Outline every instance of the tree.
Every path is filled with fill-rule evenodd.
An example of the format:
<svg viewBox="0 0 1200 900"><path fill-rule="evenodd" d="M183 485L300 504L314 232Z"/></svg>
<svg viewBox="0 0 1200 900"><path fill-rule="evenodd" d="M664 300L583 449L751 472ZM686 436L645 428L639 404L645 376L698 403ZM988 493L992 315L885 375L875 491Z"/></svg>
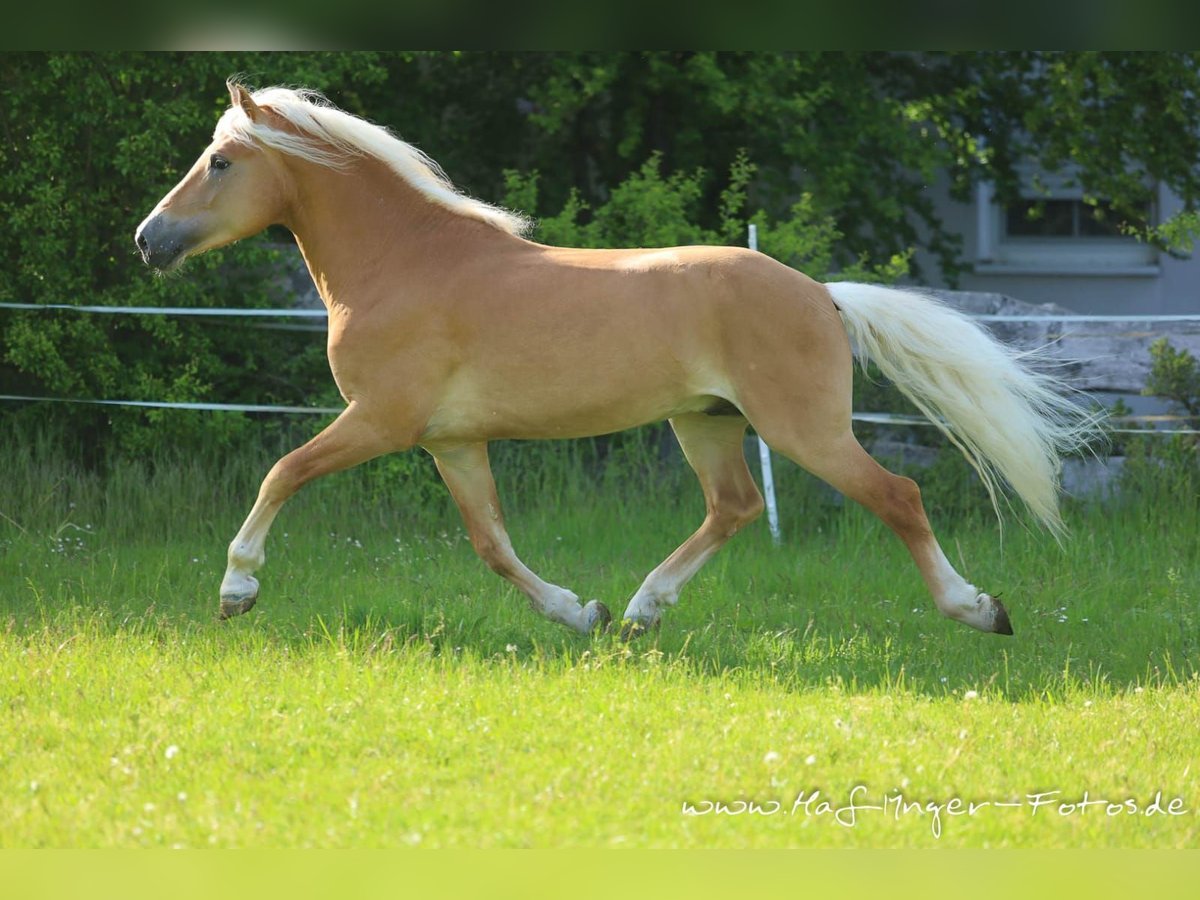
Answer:
<svg viewBox="0 0 1200 900"><path fill-rule="evenodd" d="M1053 172L1071 163L1090 203L1107 199L1130 231L1176 253L1189 252L1200 225L1200 54L1104 52L794 53L661 51L657 52L483 53L420 55L408 67L389 67L388 93L435 97L436 121L416 117L411 134L435 145L434 155L475 189L498 197L497 173L505 169L540 172L540 214L556 216L574 190L581 202L594 208L654 156L665 173L703 172L698 223L713 228L720 217L721 178L741 152L757 169L746 207L782 216L802 195L810 194L815 212L831 218L842 237L838 260L885 259L920 245L932 251L951 282L961 269L959 236L947 231L937 217L930 188L939 170L948 173L953 194L966 201L978 179L994 181L1001 202L1017 199L1017 164L1029 161ZM1157 224L1144 218L1156 183L1163 183L1182 199L1183 210L1170 221ZM411 114L398 110L397 122L406 123Z"/></svg>
<svg viewBox="0 0 1200 900"><path fill-rule="evenodd" d="M979 177L994 181L1002 201L1016 196L1015 164L1032 159L1050 170L1070 161L1090 199L1107 198L1128 229L1177 253L1188 251L1200 226L1200 55L1193 53L773 53L704 51L524 53L492 52L203 54L57 53L0 56L0 301L107 305L262 306L279 304L268 269L277 253L268 242L252 240L195 260L184 278L151 278L132 250L132 229L204 147L227 100L223 80L234 72L259 85L290 82L323 90L337 105L390 127L435 157L460 186L484 199L521 205L544 222L538 238L590 245L744 241L745 222L758 217L765 250L820 277L837 272L895 276L914 247L925 246L951 281L959 268L959 238L938 222L929 187L940 170L963 199ZM335 401L317 341L235 325L170 318L106 317L0 311L0 392L62 396L298 403ZM83 412L72 408L68 425L93 442L144 451L162 441L212 437L232 442L243 434L238 419L124 410ZM1153 182L1165 183L1184 203L1181 214L1165 224L1142 219Z"/></svg>
<svg viewBox="0 0 1200 900"><path fill-rule="evenodd" d="M263 242L249 242L196 260L187 278L156 278L140 263L132 243L133 229L208 143L217 118L227 104L225 77L248 64L269 65L280 80L368 84L383 74L372 55L330 54L245 57L219 54L29 54L0 54L0 267L0 302L152 306L267 306L279 303L262 274L274 254ZM74 397L188 401L213 397L229 401L305 403L325 391L319 345L263 334L247 340L226 322L169 318L0 311L0 392ZM168 438L177 442L202 437L233 441L243 430L237 417L123 409L6 407L6 415L60 416L72 434L101 449L113 438L127 451L144 452Z"/></svg>

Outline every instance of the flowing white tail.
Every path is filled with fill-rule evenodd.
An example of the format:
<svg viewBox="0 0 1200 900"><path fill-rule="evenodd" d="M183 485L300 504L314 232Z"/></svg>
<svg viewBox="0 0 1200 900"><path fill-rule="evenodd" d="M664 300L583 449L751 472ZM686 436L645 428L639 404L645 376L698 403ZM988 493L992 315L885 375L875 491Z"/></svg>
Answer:
<svg viewBox="0 0 1200 900"><path fill-rule="evenodd" d="M980 475L999 517L1000 478L1007 483L1031 511L1057 538L1065 532L1058 508L1062 454L1080 447L1096 436L1099 414L1081 406L1062 382L1023 363L1031 355L1006 346L967 316L937 300L920 293L867 284L842 282L827 284L860 357L868 357L957 446Z"/></svg>

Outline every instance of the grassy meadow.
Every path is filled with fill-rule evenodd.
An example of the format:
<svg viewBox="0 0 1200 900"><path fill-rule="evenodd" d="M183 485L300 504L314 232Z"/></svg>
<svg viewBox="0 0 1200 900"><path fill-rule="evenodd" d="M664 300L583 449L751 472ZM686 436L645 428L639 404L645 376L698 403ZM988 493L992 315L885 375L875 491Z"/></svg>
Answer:
<svg viewBox="0 0 1200 900"><path fill-rule="evenodd" d="M215 617L225 550L273 456L264 452L108 464L102 474L84 471L50 440L26 438L4 446L0 521L0 847L1193 847L1200 843L1200 547L1200 502L1165 479L1118 497L1067 505L1072 536L1064 547L1010 519L1002 537L983 497L928 488L932 519L948 555L973 582L1004 597L1017 636L983 635L939 617L903 547L880 523L783 461L776 464L785 541L774 547L764 519L741 534L701 572L657 631L628 646L611 636L579 637L532 614L522 596L475 558L449 499L430 487L424 459L383 460L309 486L284 509L270 537L258 607L224 624ZM643 576L700 522L704 504L689 472L633 439L600 463L581 451L504 445L494 455L513 544L534 571L620 613Z"/></svg>

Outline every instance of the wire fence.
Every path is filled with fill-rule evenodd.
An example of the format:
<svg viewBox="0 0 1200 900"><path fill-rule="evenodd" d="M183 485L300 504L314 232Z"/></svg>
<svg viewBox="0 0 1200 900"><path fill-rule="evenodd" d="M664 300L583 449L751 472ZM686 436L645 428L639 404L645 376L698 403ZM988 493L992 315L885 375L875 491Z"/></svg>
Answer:
<svg viewBox="0 0 1200 900"><path fill-rule="evenodd" d="M293 308L207 308L104 306L54 304L0 303L0 309L27 311L56 311L86 314L113 315L139 315L234 318L327 320L325 309ZM0 401L24 403L48 402L53 403L217 412L329 415L340 413L342 408L230 403L77 398L0 394ZM1159 315L1006 315L983 314L971 316L975 321L1006 323L1177 323L1200 322L1200 314ZM910 426L929 426L933 424L923 417L880 412L853 412L852 419L865 423ZM1110 418L1111 423L1130 426L1193 422L1195 417L1162 415L1130 415ZM1198 428L1117 427L1110 429L1115 433L1164 435L1200 433ZM292 326L263 322L264 327L289 327L324 332L324 325Z"/></svg>

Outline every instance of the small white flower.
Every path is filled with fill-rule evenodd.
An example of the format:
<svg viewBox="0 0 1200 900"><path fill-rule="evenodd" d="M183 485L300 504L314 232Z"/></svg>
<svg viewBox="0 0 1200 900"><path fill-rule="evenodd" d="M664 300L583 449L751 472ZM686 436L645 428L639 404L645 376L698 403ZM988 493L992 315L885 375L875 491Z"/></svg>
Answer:
<svg viewBox="0 0 1200 900"><path fill-rule="evenodd" d="M173 744L168 746L164 752L165 758L169 760L174 758L180 752L180 748L176 745Z"/></svg>
<svg viewBox="0 0 1200 900"><path fill-rule="evenodd" d="M780 759L780 754L774 751L770 751L765 754L763 762L769 766L778 763Z"/></svg>
<svg viewBox="0 0 1200 900"><path fill-rule="evenodd" d="M969 700L978 698L978 692L974 690L968 690L963 694L964 700Z"/></svg>
<svg viewBox="0 0 1200 900"><path fill-rule="evenodd" d="M507 653L516 653L518 648L516 644L508 643L505 648Z"/></svg>
<svg viewBox="0 0 1200 900"><path fill-rule="evenodd" d="M805 760L805 764L810 766L816 763L817 759L815 755L808 755Z"/></svg>

